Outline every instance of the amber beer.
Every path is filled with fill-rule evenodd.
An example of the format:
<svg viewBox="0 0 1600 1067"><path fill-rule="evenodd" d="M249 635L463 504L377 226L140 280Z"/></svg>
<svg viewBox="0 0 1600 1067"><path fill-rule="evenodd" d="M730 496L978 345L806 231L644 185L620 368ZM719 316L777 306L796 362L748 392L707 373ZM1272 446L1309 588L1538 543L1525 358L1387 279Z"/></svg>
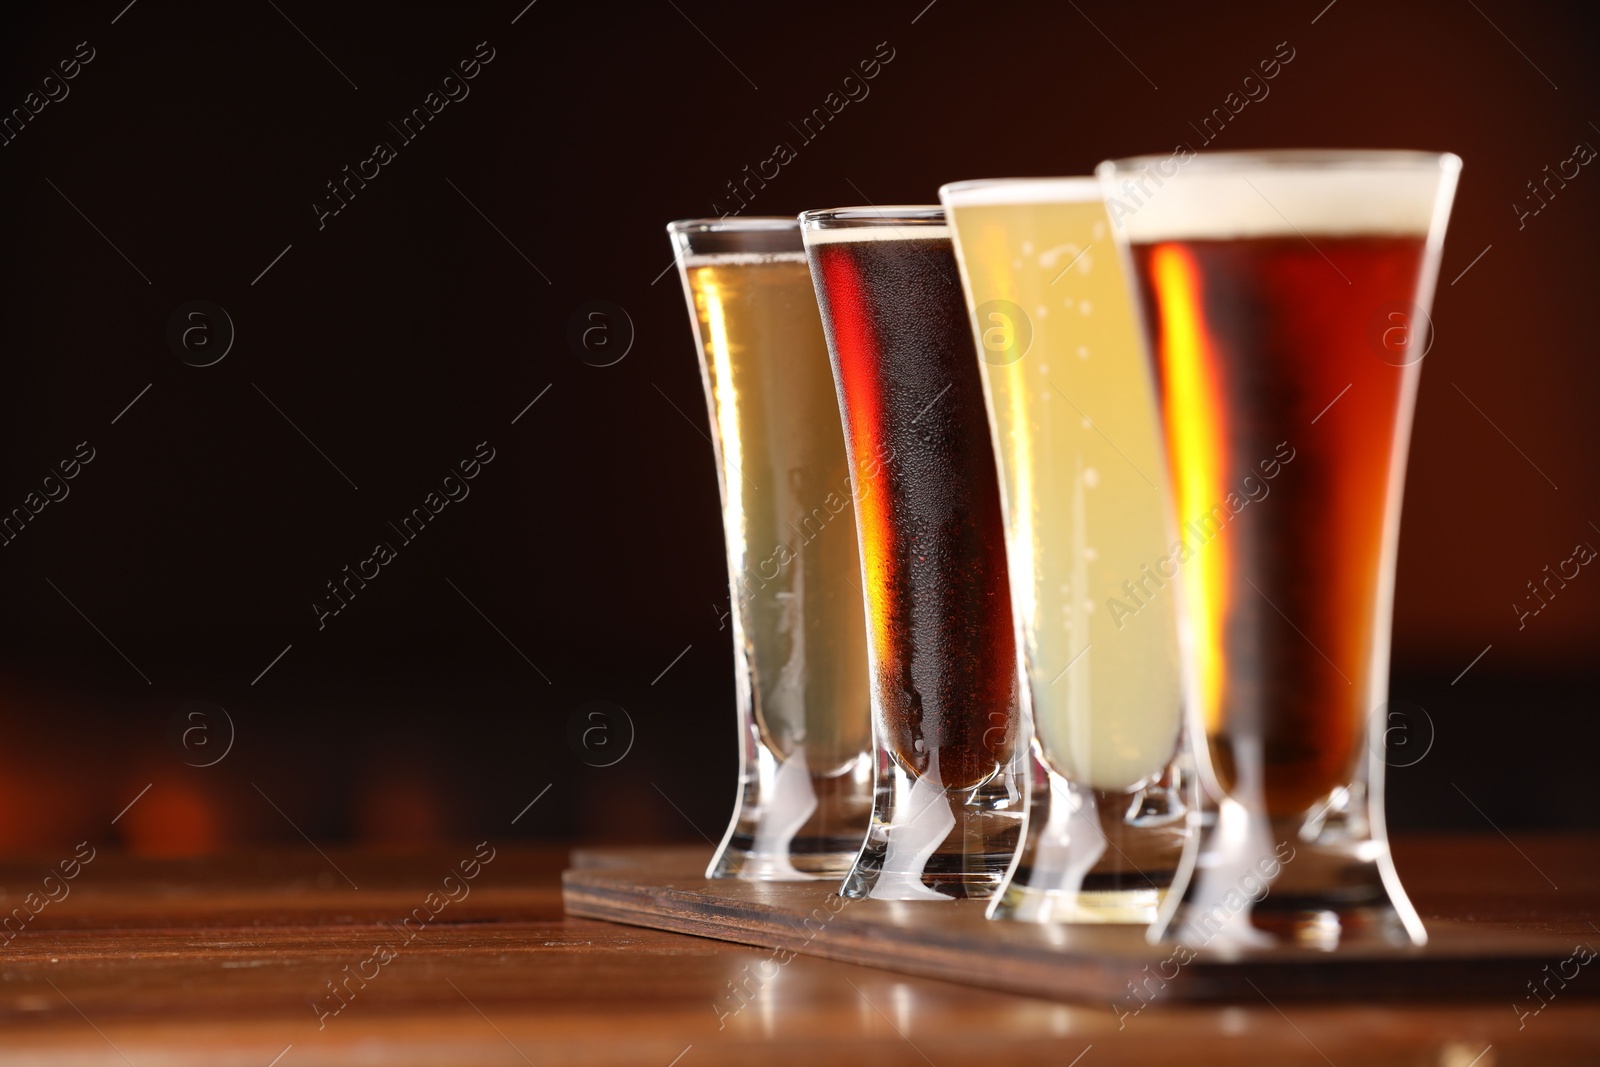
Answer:
<svg viewBox="0 0 1600 1067"><path fill-rule="evenodd" d="M1238 738L1261 740L1267 809L1275 813L1300 812L1348 781L1363 750L1373 674L1388 491L1406 375L1377 357L1365 336L1374 308L1411 306L1423 260L1422 235L1347 236L1317 234L1314 246L1300 236L1171 241L1133 246L1140 285L1164 310L1150 325L1178 492L1178 515L1223 531L1195 553L1203 612L1190 618L1203 655L1199 680L1214 763L1225 788L1234 785ZM1281 467L1286 458L1293 466L1271 482L1270 496L1229 522L1244 493Z"/></svg>
<svg viewBox="0 0 1600 1067"><path fill-rule="evenodd" d="M1119 161L1099 168L1109 212L1132 262L1153 367L1172 481L1173 518L1196 547L1181 569L1187 683L1207 747L1204 771L1221 814L1204 829L1191 883L1169 929L1196 939L1228 928L1246 940L1273 937L1331 946L1351 937L1420 942L1426 936L1393 871L1383 830L1381 737L1371 738L1372 715L1386 702L1394 563L1410 425L1444 227L1460 162L1455 156L1392 152L1296 152ZM1246 871L1271 868L1269 893L1241 909L1235 889ZM1280 841L1298 850L1294 862L1264 862Z"/></svg>
<svg viewBox="0 0 1600 1067"><path fill-rule="evenodd" d="M809 213L801 218L829 347L851 464L865 587L875 729L880 755L874 830L856 870L867 873L853 889L866 896L880 863L889 868L887 830L926 817L922 810L895 810L896 798L886 776L923 784L912 802L953 820L954 841L946 840L924 867L891 873L925 881L950 896L990 893L1014 850L1016 823L979 814L975 796L998 779L1013 757L1018 713L1017 676L997 475L978 368L950 235L939 208ZM902 844L921 832L908 824Z"/></svg>

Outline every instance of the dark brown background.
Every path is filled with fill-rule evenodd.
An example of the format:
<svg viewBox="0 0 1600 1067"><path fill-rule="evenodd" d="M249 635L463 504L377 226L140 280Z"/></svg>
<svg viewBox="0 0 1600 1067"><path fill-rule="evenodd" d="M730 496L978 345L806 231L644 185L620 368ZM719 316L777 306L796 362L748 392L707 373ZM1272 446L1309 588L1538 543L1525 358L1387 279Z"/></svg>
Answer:
<svg viewBox="0 0 1600 1067"><path fill-rule="evenodd" d="M1448 240L1415 428L1396 601L1394 694L1427 711L1410 719L1428 756L1390 773L1392 822L1408 827L1600 825L1591 794L1600 577L1585 571L1521 632L1511 605L1542 568L1599 539L1592 318L1600 179L1589 166L1520 231L1511 205L1539 172L1599 138L1593 27L1585 5L1433 2L1007 5L955 0L746 8L694 0L612 6L536 3L426 5L203 4L98 2L0 14L0 108L9 110L84 39L98 55L0 156L0 229L8 263L0 299L0 508L12 508L83 439L98 457L0 556L0 850L49 850L87 837L153 852L199 851L295 834L397 841L512 835L717 838L732 798L733 692L715 478L689 326L662 231L668 219L708 214L728 181L788 139L800 152L750 207L767 215L856 202L928 202L941 182L977 176L1084 173L1105 156L1170 149L1285 40L1296 56L1212 145L1449 148L1467 161ZM498 457L401 557L319 633L311 600L483 439ZM320 233L311 201L485 39L496 59ZM165 341L169 315L196 297L227 308L238 334L228 358L203 370L183 364ZM623 362L600 369L581 362L566 337L575 308L597 298L625 307L638 336ZM566 740L569 717L592 698L625 707L637 738L615 767L587 767ZM229 756L207 769L168 738L173 715L190 699L225 707L237 731ZM791 128L885 40L896 57L811 145ZM108 821L149 783L152 789L113 828Z"/></svg>

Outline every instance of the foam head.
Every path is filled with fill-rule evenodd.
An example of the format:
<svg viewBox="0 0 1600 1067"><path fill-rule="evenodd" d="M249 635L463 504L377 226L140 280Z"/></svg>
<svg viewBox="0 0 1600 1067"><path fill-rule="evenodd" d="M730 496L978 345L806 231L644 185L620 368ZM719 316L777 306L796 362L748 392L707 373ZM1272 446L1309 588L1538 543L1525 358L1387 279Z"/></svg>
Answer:
<svg viewBox="0 0 1600 1067"><path fill-rule="evenodd" d="M806 264L807 260L805 253L801 252L730 252L703 254L690 254L682 257L681 262L686 268L707 267L752 266L775 263L791 263Z"/></svg>
<svg viewBox="0 0 1600 1067"><path fill-rule="evenodd" d="M957 182L942 186L940 190L941 201L949 209L978 206L1017 205L1054 203L1079 203L1099 200L1102 194L1096 177L1083 177L988 179Z"/></svg>
<svg viewBox="0 0 1600 1067"><path fill-rule="evenodd" d="M1119 235L1132 243L1181 240L1307 235L1424 235L1441 232L1461 160L1454 155L1405 152L1194 153L1184 150L1169 156L1150 156L1102 163L1097 169L1109 216Z"/></svg>
<svg viewBox="0 0 1600 1067"><path fill-rule="evenodd" d="M807 247L825 243L949 239L950 231L941 206L912 206L868 207L834 209L804 212L799 217L803 239Z"/></svg>

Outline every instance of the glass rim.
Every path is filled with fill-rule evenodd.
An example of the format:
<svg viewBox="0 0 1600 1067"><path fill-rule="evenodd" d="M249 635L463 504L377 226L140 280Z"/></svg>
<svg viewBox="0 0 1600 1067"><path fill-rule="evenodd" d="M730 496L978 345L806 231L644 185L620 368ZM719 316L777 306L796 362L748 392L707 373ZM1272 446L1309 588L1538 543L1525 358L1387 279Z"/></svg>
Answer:
<svg viewBox="0 0 1600 1067"><path fill-rule="evenodd" d="M801 213L797 220L802 230L881 226L947 226L947 221L944 206L936 204L911 205L859 206L809 210Z"/></svg>
<svg viewBox="0 0 1600 1067"><path fill-rule="evenodd" d="M943 184L939 190L942 201L962 200L968 206L980 205L1069 202L1073 203L1100 200L1102 196L1099 180L1094 174L1050 177L1020 177L973 179ZM1002 194L988 196L984 193Z"/></svg>
<svg viewBox="0 0 1600 1067"><path fill-rule="evenodd" d="M1185 170L1197 167L1206 170L1232 169L1295 170L1418 170L1437 169L1448 174L1461 170L1462 158L1454 153L1400 149L1260 149L1192 152L1191 157L1180 164ZM1096 174L1139 170L1175 158L1175 151L1167 154L1144 154L1105 160L1096 167Z"/></svg>
<svg viewBox="0 0 1600 1067"><path fill-rule="evenodd" d="M689 233L742 232L775 231L798 228L797 219L791 216L742 216L724 218L710 217L678 219L667 223L666 228L668 234Z"/></svg>

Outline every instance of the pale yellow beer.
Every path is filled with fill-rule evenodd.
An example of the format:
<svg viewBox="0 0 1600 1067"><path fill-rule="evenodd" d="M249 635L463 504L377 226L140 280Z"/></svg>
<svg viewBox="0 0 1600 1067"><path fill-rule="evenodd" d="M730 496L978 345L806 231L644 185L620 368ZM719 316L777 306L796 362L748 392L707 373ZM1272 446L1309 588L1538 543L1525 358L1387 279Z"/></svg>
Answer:
<svg viewBox="0 0 1600 1067"><path fill-rule="evenodd" d="M1050 769L1076 785L1111 793L1132 792L1160 776L1173 760L1179 739L1182 699L1176 629L1178 560L1168 544L1157 416L1130 296L1097 185L1087 179L961 183L943 190L974 321L1006 515L1010 581L1038 742Z"/></svg>
<svg viewBox="0 0 1600 1067"><path fill-rule="evenodd" d="M872 750L868 668L858 546L846 453L829 359L807 260L802 250L685 256L682 268L696 319L719 464L734 608L731 612L741 701L748 700L765 745L781 760L801 751L812 776L843 772Z"/></svg>

